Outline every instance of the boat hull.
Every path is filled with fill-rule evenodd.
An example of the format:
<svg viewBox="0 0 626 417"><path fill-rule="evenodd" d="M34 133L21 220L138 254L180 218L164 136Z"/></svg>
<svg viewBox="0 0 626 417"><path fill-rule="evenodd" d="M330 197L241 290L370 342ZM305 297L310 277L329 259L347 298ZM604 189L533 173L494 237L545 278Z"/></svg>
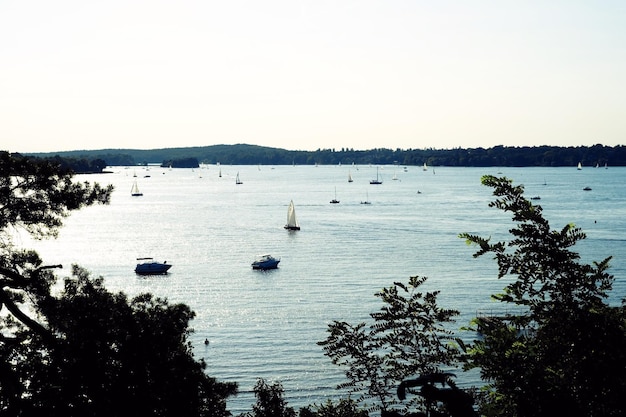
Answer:
<svg viewBox="0 0 626 417"><path fill-rule="evenodd" d="M155 262L150 263L146 263L138 264L135 269L135 273L139 275L155 275L166 274L172 265L161 263Z"/></svg>
<svg viewBox="0 0 626 417"><path fill-rule="evenodd" d="M284 228L288 230L300 230L300 227L299 226L295 226L285 225Z"/></svg>
<svg viewBox="0 0 626 417"><path fill-rule="evenodd" d="M281 259L271 258L270 259L266 259L254 261L251 265L254 270L262 270L277 269Z"/></svg>
<svg viewBox="0 0 626 417"><path fill-rule="evenodd" d="M254 263L252 264L252 268L256 270L262 270L277 269L280 261L272 261L274 262Z"/></svg>

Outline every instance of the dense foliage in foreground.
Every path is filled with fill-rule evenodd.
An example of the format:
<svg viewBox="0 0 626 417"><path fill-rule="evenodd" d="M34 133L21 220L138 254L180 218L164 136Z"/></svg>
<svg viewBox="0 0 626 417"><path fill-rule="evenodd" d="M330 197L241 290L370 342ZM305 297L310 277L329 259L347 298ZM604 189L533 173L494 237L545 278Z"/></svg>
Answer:
<svg viewBox="0 0 626 417"><path fill-rule="evenodd" d="M62 292L54 291L58 278L51 272L61 265L45 266L35 252L16 248L11 244L15 229L23 229L38 238L56 235L63 219L73 210L96 203L108 204L113 187L74 183L71 172L50 161L27 159L0 153L0 338L0 414L11 416L164 416L227 416L226 399L236 393L236 384L218 382L204 373L205 364L194 360L188 337L190 332L189 323L194 315L185 304L172 305L163 300L145 294L130 300L122 293L112 294L103 287L101 279L92 279L86 271L76 267L64 281Z"/></svg>
<svg viewBox="0 0 626 417"><path fill-rule="evenodd" d="M519 307L519 315L488 321L478 317L474 324L480 327L483 335L467 346L454 337L449 327L459 312L439 306L436 292L421 292L426 277L411 277L407 283L396 282L376 294L383 303L380 311L370 314L371 321L352 324L338 320L329 325L327 339L319 343L334 364L344 367L347 379L343 385L356 397L307 407L299 411L300 417L366 417L372 410L391 416L422 410L444 416L473 416L472 399L483 416L621 416L626 410L621 397L626 390L626 314L624 306L614 307L606 302L615 278L607 272L611 257L589 265L580 263L580 256L571 248L586 235L572 224L554 231L542 214L542 208L523 197L523 188L504 178L485 176L482 183L493 188L496 199L490 205L511 214L514 222L509 242L494 242L476 235L460 234L463 239L479 248L474 256L493 255L499 266L498 278L509 279L502 293L493 295L496 300ZM18 416L119 416L132 414L158 416L229 416L225 401L237 392L236 384L219 382L205 374L205 363L194 360L188 339L193 312L184 304L173 304L145 293L130 300L122 293L112 294L103 287L102 280L75 266L59 291L52 291L59 279L53 273L60 265L45 265L36 253L13 246L14 229L23 229L37 238L55 236L64 218L74 210L97 203L108 204L112 188L72 182L72 173L50 160L27 159L0 152L0 415ZM254 390L258 400L246 417L295 417L295 413L284 400L282 386L260 380ZM455 385L449 368L477 368L487 384L475 398Z"/></svg>
<svg viewBox="0 0 626 417"><path fill-rule="evenodd" d="M489 381L487 398L484 403L485 415L545 416L556 415L581 416L623 416L626 409L622 394L626 391L626 313L624 306L614 307L607 304L607 296L612 288L614 277L607 273L611 257L590 265L580 263L580 255L570 249L586 235L571 223L559 230L552 230L543 215L541 207L523 197L523 186L515 186L508 179L485 176L482 184L492 187L497 198L491 206L512 214L517 226L510 230L512 238L509 242L492 242L487 239L465 233L461 236L480 248L474 256L493 255L499 266L498 278L513 277L502 293L493 296L499 301L517 306L523 311L509 322L497 321L491 326L483 326L485 337L474 342L467 366L479 368L484 379Z"/></svg>
<svg viewBox="0 0 626 417"><path fill-rule="evenodd" d="M543 216L542 208L524 197L522 185L515 186L510 179L486 176L482 180L483 184L493 188L496 199L489 205L511 214L516 225L510 231L512 238L507 242L493 242L488 238L464 233L459 236L479 248L474 257L492 254L500 267L498 277L509 281L502 293L492 296L498 301L516 306L520 314L491 318L476 318L474 330L482 333L469 347L460 342L454 346L442 342L451 340L440 325L453 317L453 312L438 307L435 294L421 294L418 288L426 279L411 278L408 286L398 283L381 293L385 304L380 313L372 314L373 323L352 325L340 321L329 325L329 335L322 345L333 362L345 368L349 387L364 394L358 400L373 399L376 408L386 412L397 409L387 390L393 385L420 382L420 378L399 382L413 373L421 375L420 390L413 391L423 399L416 407L425 410L437 403L444 415L469 416L472 412L462 408L466 398L460 394L452 401L449 394L457 392L453 384L447 391L436 390L426 377L439 374L438 381L450 382L441 371L455 363L464 365L466 369L477 368L487 384L476 398L481 414L487 416L545 417L558 415L579 416L621 416L626 412L623 394L626 390L626 311L625 306L613 307L606 302L615 278L607 272L611 257L589 265L580 263L580 255L570 249L586 235L571 223L555 231Z"/></svg>

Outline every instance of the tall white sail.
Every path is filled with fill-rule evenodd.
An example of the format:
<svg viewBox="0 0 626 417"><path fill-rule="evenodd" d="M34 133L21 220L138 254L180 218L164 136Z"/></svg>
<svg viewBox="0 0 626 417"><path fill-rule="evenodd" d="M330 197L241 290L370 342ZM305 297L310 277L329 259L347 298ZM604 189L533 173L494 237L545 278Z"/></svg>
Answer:
<svg viewBox="0 0 626 417"><path fill-rule="evenodd" d="M291 199L288 209L287 220L287 224L285 225L285 229L294 230L300 230L300 227L297 220L295 211L295 207L293 202Z"/></svg>
<svg viewBox="0 0 626 417"><path fill-rule="evenodd" d="M134 196L141 196L143 195L139 190L138 186L137 181L134 181L131 191L131 195Z"/></svg>

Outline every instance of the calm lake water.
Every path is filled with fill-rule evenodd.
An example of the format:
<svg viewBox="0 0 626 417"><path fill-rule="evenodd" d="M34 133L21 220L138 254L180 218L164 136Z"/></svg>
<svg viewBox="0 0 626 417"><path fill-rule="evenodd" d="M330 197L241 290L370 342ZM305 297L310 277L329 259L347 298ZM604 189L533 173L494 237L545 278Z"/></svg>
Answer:
<svg viewBox="0 0 626 417"><path fill-rule="evenodd" d="M526 186L526 196L537 196L553 229L572 222L584 229L588 237L575 248L586 263L614 255L610 272L617 277L611 301L617 303L626 293L626 168L469 168L380 166L381 185L368 184L376 175L376 166L209 166L197 169L133 168L112 167L113 173L77 177L81 180L116 185L110 206L89 207L70 216L56 241L32 242L24 237L22 244L37 249L48 264L79 264L98 276L103 276L108 289L134 295L145 292L189 305L197 313L192 339L196 357L206 359L210 376L239 383L240 394L228 403L234 415L250 410L255 400L252 390L257 378L282 382L288 405L297 408L345 395L334 387L344 380L343 371L330 362L316 342L325 339L329 322L338 319L357 324L382 306L375 292L414 275L427 276L427 290L440 290L440 305L462 311L457 327L465 326L477 312L503 308L488 297L501 290L507 282L498 281L495 261L488 258L473 259L474 249L457 237L461 231L498 239L507 238L511 218L487 205L493 198L490 189L479 184L482 174L504 175ZM148 256L174 264L167 276L139 277L134 274L135 258ZM278 270L264 272L251 270L250 265L256 254L270 253L282 259ZM290 199L294 201L301 230L293 233L283 229ZM459 383L476 384L476 377L457 371ZM135 179L144 195L131 198L130 191ZM234 184L238 172L243 184ZM340 204L328 204L336 196ZM473 333L462 335L470 341Z"/></svg>

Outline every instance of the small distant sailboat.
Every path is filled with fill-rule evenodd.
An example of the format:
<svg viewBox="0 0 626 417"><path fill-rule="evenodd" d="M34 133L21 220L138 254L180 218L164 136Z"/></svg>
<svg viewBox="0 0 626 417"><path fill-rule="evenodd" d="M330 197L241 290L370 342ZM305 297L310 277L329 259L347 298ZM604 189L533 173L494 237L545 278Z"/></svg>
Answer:
<svg viewBox="0 0 626 417"><path fill-rule="evenodd" d="M237 172L236 179L236 184L243 184L243 183L240 179L239 172Z"/></svg>
<svg viewBox="0 0 626 417"><path fill-rule="evenodd" d="M377 173L376 178L375 180L371 180L370 183L371 184L382 184L382 180L379 179L378 166L377 169Z"/></svg>
<svg viewBox="0 0 626 417"><path fill-rule="evenodd" d="M293 202L291 199L288 209L287 219L287 223L284 227L285 229L290 230L300 230L300 227L298 222L296 218L295 207Z"/></svg>
<svg viewBox="0 0 626 417"><path fill-rule="evenodd" d="M341 201L337 200L336 187L335 188L335 198L330 201L331 204L336 204L341 203L339 202Z"/></svg>
<svg viewBox="0 0 626 417"><path fill-rule="evenodd" d="M143 193L141 193L138 187L137 181L134 181L133 185L131 189L131 196L143 196Z"/></svg>
<svg viewBox="0 0 626 417"><path fill-rule="evenodd" d="M394 176L393 174L392 180L398 180L398 178L396 173L394 170Z"/></svg>
<svg viewBox="0 0 626 417"><path fill-rule="evenodd" d="M371 204L371 203L368 198L368 194L366 190L366 199L363 201L361 201L361 204Z"/></svg>
<svg viewBox="0 0 626 417"><path fill-rule="evenodd" d="M428 170L428 166L427 166L426 162L424 162L423 167L423 171L427 171Z"/></svg>
<svg viewBox="0 0 626 417"><path fill-rule="evenodd" d="M353 182L353 179L349 170L348 181L349 183Z"/></svg>
<svg viewBox="0 0 626 417"><path fill-rule="evenodd" d="M577 166L577 170L582 170L582 165L580 161Z"/></svg>

